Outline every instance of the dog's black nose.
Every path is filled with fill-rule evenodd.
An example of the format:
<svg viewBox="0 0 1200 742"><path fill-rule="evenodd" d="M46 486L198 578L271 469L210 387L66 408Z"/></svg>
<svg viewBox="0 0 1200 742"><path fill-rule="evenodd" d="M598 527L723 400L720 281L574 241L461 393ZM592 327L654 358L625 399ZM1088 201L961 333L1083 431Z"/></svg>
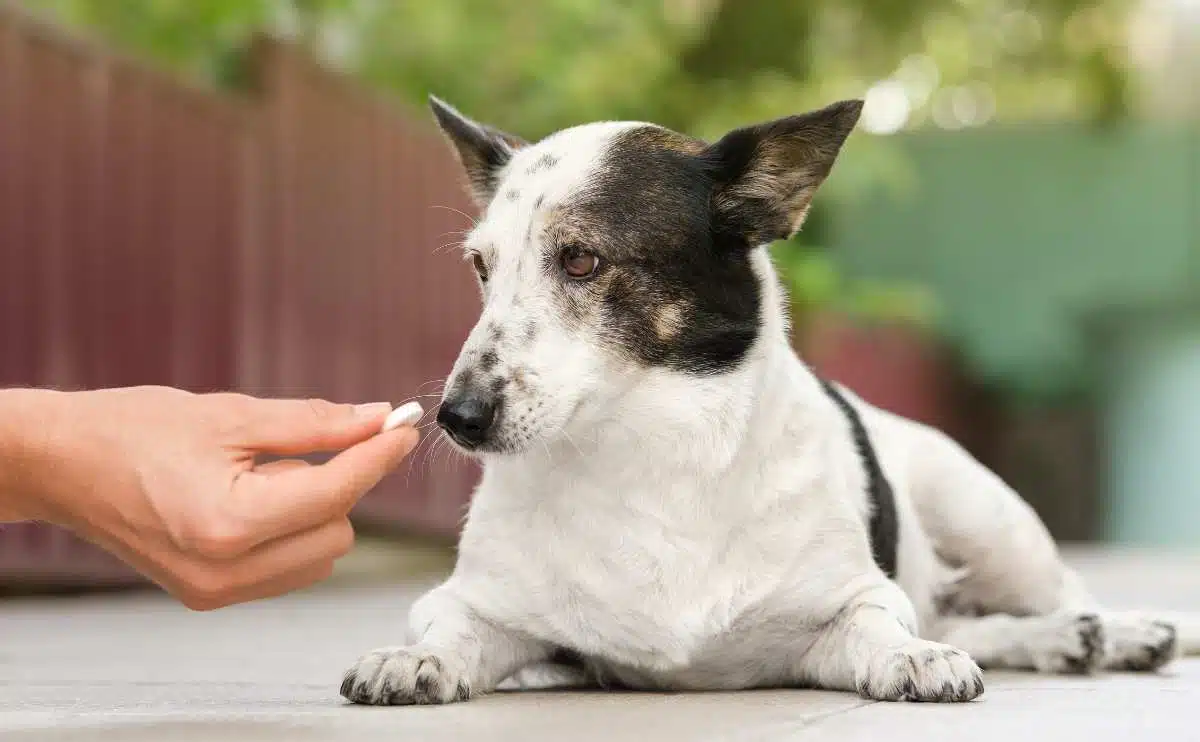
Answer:
<svg viewBox="0 0 1200 742"><path fill-rule="evenodd" d="M437 424L457 442L466 447L476 447L485 441L495 419L496 406L492 403L471 395L447 400L441 405L437 418Z"/></svg>

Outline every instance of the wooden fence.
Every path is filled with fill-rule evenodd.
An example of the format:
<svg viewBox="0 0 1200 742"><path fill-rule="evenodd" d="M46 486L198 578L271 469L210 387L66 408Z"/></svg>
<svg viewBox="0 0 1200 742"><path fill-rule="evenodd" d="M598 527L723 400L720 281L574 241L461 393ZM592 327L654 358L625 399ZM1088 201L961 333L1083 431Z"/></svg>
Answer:
<svg viewBox="0 0 1200 742"><path fill-rule="evenodd" d="M252 89L242 96L194 87L0 7L0 386L29 385L82 388L164 383L194 390L238 389L263 394L324 397L348 401L401 400L426 391L446 373L478 310L472 280L453 252L435 250L467 225L469 208L451 157L421 111L405 113L312 62L285 44L262 40L251 53ZM463 463L417 457L361 504L357 516L426 532L453 534L476 472ZM129 572L90 549L45 526L23 525L0 529L0 580L125 580Z"/></svg>

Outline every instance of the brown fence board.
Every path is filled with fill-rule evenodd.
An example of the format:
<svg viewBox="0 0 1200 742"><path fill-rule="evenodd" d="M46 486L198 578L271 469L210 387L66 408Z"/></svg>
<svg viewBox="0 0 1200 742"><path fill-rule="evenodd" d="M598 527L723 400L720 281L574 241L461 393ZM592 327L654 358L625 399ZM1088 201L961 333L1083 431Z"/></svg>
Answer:
<svg viewBox="0 0 1200 742"><path fill-rule="evenodd" d="M87 388L163 383L199 391L236 388L259 394L326 397L346 401L403 400L419 393L435 394L478 310L473 283L453 250L434 251L467 225L469 209L449 153L432 129L284 46L263 40L254 52L255 90L246 98L203 90L0 8L0 384ZM471 465L422 452L361 505L358 517L429 532L453 534L476 472ZM128 579L128 570L58 531L27 524L0 529L0 581L20 578L97 580Z"/></svg>
<svg viewBox="0 0 1200 742"><path fill-rule="evenodd" d="M11 27L0 25L0 164L0 245L4 268L0 273L0 330L3 334L3 353L0 357L0 382L9 385L24 382L35 376L38 354L36 339L41 309L35 306L31 297L36 276L35 265L26 246L31 242L27 202L29 194L24 177L30 166L29 109L24 103L29 96L27 89L31 81L27 72L28 40Z"/></svg>
<svg viewBox="0 0 1200 742"><path fill-rule="evenodd" d="M360 93L282 46L262 46L257 59L270 140L264 144L276 186L267 193L275 234L266 240L282 250L264 293L277 301L280 360L269 386L289 394L361 400L364 389L394 403L412 397L447 372L478 311L473 282L453 251L436 251L445 234L464 228L468 205L447 150L428 127L415 125L375 98ZM364 501L358 515L423 530L454 532L475 471L463 462L429 457L422 450L399 474Z"/></svg>

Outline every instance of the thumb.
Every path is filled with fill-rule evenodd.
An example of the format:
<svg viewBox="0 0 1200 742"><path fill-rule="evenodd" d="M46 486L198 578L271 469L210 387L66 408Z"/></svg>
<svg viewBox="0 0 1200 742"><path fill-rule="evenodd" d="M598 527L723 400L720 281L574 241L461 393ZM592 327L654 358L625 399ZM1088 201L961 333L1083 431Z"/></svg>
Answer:
<svg viewBox="0 0 1200 742"><path fill-rule="evenodd" d="M281 455L298 455L326 451L341 451L378 434L391 408L389 402L354 405L334 403L319 399L304 400L258 400L245 425L239 429L245 440L235 441L237 446L259 452Z"/></svg>

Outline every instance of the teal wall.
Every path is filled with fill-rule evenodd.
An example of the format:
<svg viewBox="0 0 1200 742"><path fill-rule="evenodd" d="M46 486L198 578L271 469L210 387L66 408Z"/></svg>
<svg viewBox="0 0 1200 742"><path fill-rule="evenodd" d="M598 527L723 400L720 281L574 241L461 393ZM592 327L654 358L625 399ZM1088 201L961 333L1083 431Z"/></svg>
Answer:
<svg viewBox="0 0 1200 742"><path fill-rule="evenodd" d="M917 184L906 193L882 192L833 212L830 229L833 253L852 276L916 279L932 288L943 306L942 326L961 343L977 373L1029 392L1058 392L1090 379L1089 352L1078 320L1090 312L1186 294L1200 270L1200 132L1144 127L1103 133L1080 126L983 129L959 133L923 133L897 138L915 172Z"/></svg>
<svg viewBox="0 0 1200 742"><path fill-rule="evenodd" d="M1078 127L1049 127L915 134L898 139L914 170L917 185L906 193L879 193L831 212L831 252L852 277L913 279L931 288L942 307L941 325L962 349L977 376L1032 399L1066 393L1090 393L1103 423L1101 517L1108 540L1127 543L1200 545L1200 290L1200 129L1133 127L1104 132Z"/></svg>
<svg viewBox="0 0 1200 742"><path fill-rule="evenodd" d="M1183 309L1166 314L1156 312L1119 322L1106 345L1102 411L1109 455L1107 460L1110 497L1104 519L1106 536L1111 542L1200 546L1200 312Z"/></svg>

